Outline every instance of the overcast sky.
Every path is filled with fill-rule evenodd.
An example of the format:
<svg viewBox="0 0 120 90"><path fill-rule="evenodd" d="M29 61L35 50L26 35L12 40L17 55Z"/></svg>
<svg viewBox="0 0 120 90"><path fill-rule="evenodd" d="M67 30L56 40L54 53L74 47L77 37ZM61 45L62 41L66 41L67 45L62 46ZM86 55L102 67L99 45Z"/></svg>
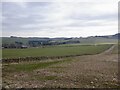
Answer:
<svg viewBox="0 0 120 90"><path fill-rule="evenodd" d="M79 2L75 2L75 0L70 0L65 2L57 0L53 2L46 2L48 1L42 2L43 1L35 2L28 2L24 0L21 0L21 2L15 2L18 0L13 0L14 2L7 2L10 0L4 0L6 1L2 2L2 35L5 36L12 36L31 37L80 37L82 36L83 37L99 35L109 35L116 34L118 31L118 0L79 0Z"/></svg>

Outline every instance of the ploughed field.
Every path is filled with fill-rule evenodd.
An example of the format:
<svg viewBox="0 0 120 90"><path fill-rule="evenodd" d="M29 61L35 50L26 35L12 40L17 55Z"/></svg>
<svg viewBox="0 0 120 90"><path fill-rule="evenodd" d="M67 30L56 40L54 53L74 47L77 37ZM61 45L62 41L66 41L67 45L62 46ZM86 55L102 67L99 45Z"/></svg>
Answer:
<svg viewBox="0 0 120 90"><path fill-rule="evenodd" d="M111 44L105 44L103 45L73 45L61 46L63 45L59 46L55 46L45 47L34 48L20 49L3 49L2 52L2 57L5 58L11 58L26 57L32 57L47 56L59 56L74 55L88 55L97 54L102 52L106 50L112 46Z"/></svg>
<svg viewBox="0 0 120 90"><path fill-rule="evenodd" d="M12 53L12 50L14 51L15 50L17 52L12 56L20 57L20 54L17 54L18 52L20 53L20 52L25 54L23 51L27 51L26 55L27 57L28 53L30 55L35 56L33 52L37 52L35 53L41 52L36 56L49 55L49 56L56 55L65 55L80 54L83 56L71 57L64 58L58 59L52 59L37 61L31 62L27 62L3 64L2 68L3 76L2 74L3 79L2 84L4 88L119 88L118 81L118 46L116 45L101 45L93 46L95 45L78 46L80 45L76 46L72 45L74 46L68 47L59 46L53 47L39 48L35 48L23 49L19 52L19 50L21 49L4 49L3 51L3 55L5 59L5 54L7 50ZM6 56L10 58L10 55L9 54ZM46 53L41 53L44 51ZM85 53L89 54L91 55L85 55L87 54ZM21 57L24 56L25 55L21 55ZM30 51L32 52L28 52L28 51ZM36 51L33 50L38 50ZM51 49L51 54L50 52ZM50 51L48 52L45 51Z"/></svg>

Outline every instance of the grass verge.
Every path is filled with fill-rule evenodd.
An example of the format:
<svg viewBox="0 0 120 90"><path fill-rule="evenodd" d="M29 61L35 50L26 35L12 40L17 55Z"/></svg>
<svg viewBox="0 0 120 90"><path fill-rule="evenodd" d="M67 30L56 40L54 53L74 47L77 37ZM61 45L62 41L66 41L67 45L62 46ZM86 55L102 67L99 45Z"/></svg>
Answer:
<svg viewBox="0 0 120 90"><path fill-rule="evenodd" d="M25 71L33 71L33 70L45 68L51 66L55 64L59 64L67 62L70 62L72 60L69 58L67 59L61 60L57 61L59 60L54 61L42 62L34 63L36 62L32 63L28 63L14 64L10 64L6 66L5 65L5 69L7 69L10 73L10 71L13 72L11 71L15 72L16 70L16 72Z"/></svg>

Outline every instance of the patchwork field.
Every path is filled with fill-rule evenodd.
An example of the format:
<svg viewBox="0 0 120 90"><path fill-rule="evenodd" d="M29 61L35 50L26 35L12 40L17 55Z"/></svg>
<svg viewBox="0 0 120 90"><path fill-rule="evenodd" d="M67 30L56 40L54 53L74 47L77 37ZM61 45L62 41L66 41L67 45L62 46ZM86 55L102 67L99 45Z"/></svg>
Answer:
<svg viewBox="0 0 120 90"><path fill-rule="evenodd" d="M118 81L118 50L117 45L98 45L96 46L86 46L66 47L56 47L50 48L52 47L42 48L32 48L32 49L41 50L45 49L46 51L48 50L49 52L45 52L48 53L44 55L61 55L72 54L72 51L70 50L73 50L74 53L81 54L81 51L83 55L82 56L72 57L65 58L52 60L52 59L45 60L41 61L28 62L16 63L7 64L3 64L3 87L6 88L119 88ZM52 51L57 51L57 50L61 52L52 53L54 52ZM93 54L91 55L84 55L86 53ZM5 50L4 49L3 53L4 56ZM14 51L12 48L10 51ZM30 49L26 49L26 50L30 50L33 51ZM51 50L51 53L53 54L50 54L50 50ZM9 55L5 57L10 57ZM33 52L31 55L34 54ZM71 53L69 53L70 51L71 51ZM20 51L16 52L17 53Z"/></svg>

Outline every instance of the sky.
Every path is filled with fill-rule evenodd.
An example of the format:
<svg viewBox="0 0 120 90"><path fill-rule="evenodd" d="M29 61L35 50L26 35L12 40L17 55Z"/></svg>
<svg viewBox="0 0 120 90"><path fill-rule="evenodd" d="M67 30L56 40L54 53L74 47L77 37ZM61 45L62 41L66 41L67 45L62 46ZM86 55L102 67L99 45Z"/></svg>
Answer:
<svg viewBox="0 0 120 90"><path fill-rule="evenodd" d="M94 36L99 35L97 36L106 35L110 35L118 33L118 0L70 0L53 0L50 1L46 0L36 0L32 1L22 0L21 1L15 0L5 0L3 1L2 2L2 15L0 18L2 18L2 36L6 37L10 36L29 37L52 37L50 38L59 37L83 37Z"/></svg>

